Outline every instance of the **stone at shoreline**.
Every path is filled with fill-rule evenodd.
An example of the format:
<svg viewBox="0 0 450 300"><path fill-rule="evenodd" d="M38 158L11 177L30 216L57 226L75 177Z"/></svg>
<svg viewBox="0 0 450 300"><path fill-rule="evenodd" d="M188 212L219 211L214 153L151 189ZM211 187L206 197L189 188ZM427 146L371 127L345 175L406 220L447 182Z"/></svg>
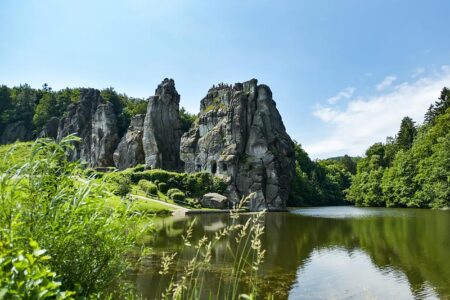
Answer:
<svg viewBox="0 0 450 300"><path fill-rule="evenodd" d="M200 202L201 202L202 207L208 208L223 209L229 208L229 202L227 197L217 193L206 193L202 198Z"/></svg>

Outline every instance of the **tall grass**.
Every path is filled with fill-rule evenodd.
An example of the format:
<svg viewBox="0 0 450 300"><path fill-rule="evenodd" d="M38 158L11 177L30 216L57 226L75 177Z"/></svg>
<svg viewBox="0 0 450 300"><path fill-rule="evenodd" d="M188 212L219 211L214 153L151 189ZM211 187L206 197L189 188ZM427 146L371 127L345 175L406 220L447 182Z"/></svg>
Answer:
<svg viewBox="0 0 450 300"><path fill-rule="evenodd" d="M265 251L262 247L261 238L264 233L263 219L265 215L264 211L251 215L244 224L238 223L240 217L238 213L250 196L245 199L234 209L230 211L231 224L215 233L213 237L204 236L196 242L192 240L195 218L190 224L182 238L184 243L183 249L179 252L167 253L163 254L159 275L164 276L170 276L169 283L161 293L161 299L202 299L206 298L213 299L255 299L258 295L258 271L264 259ZM232 260L232 268L221 272L217 290L213 291L207 289L205 285L205 277L212 269L211 261L214 256L214 249L219 242L225 242L227 246L227 254ZM180 271L180 253L192 248L194 255ZM239 288L244 279L250 283L248 293L242 295Z"/></svg>
<svg viewBox="0 0 450 300"><path fill-rule="evenodd" d="M144 215L132 210L128 204L109 192L102 183L89 178L83 178L83 170L78 163L67 161L66 152L73 150L72 144L78 142L78 138L70 135L58 144L48 139L39 140L33 145L30 157L20 165L7 163L14 157L14 149L3 158L0 165L0 258L0 298L32 299L50 297L63 298L93 296L101 298L107 297L112 287L132 263L126 256L135 246L139 235L148 227L141 225L148 223Z"/></svg>

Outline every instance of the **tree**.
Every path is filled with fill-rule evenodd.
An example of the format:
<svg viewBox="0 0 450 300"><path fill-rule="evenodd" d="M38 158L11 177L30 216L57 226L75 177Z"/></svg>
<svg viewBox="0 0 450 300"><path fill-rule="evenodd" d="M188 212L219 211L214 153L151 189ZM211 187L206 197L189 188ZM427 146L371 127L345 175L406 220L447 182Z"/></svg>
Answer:
<svg viewBox="0 0 450 300"><path fill-rule="evenodd" d="M426 114L425 115L425 124L434 124L436 118L440 115L444 114L446 111L450 106L450 89L446 87L444 87L439 98L438 99L434 104L431 104Z"/></svg>
<svg viewBox="0 0 450 300"><path fill-rule="evenodd" d="M188 112L183 106L179 111L180 118L181 122L181 129L183 133L189 131L189 128L190 130L192 124L194 123L197 118L197 116Z"/></svg>
<svg viewBox="0 0 450 300"><path fill-rule="evenodd" d="M401 122L400 129L396 137L396 143L400 149L406 150L410 149L417 134L417 129L415 125L415 122L409 117L404 117Z"/></svg>
<svg viewBox="0 0 450 300"><path fill-rule="evenodd" d="M386 144L378 143L371 146L366 152L366 157L357 163L357 171L347 192L347 199L353 201L356 205L371 206L421 207L430 208L450 207L450 114L449 99L450 93L448 89L444 88L438 100L426 113L424 126L417 128L411 118L407 117L403 119L398 133L395 140L387 137Z"/></svg>
<svg viewBox="0 0 450 300"><path fill-rule="evenodd" d="M36 107L35 112L33 118L33 124L39 132L44 126L48 120L52 117L58 116L58 105L55 94L48 89L44 94L40 100L38 105Z"/></svg>
<svg viewBox="0 0 450 300"><path fill-rule="evenodd" d="M7 86L1 84L0 89L0 131L3 131L4 126L9 122L10 116L10 109L12 108L12 104L11 91Z"/></svg>
<svg viewBox="0 0 450 300"><path fill-rule="evenodd" d="M347 171L351 173L352 174L356 174L356 164L354 160L347 155L344 155L341 160L341 162Z"/></svg>

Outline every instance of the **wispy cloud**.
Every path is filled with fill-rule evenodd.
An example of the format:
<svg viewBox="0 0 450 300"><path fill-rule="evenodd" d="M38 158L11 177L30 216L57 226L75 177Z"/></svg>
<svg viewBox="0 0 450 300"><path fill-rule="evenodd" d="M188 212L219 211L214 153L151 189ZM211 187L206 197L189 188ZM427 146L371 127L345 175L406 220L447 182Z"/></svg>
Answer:
<svg viewBox="0 0 450 300"><path fill-rule="evenodd" d="M410 115L416 122L422 122L424 114L429 105L437 99L442 88L450 84L450 68L442 66L442 71L430 77L417 78L414 82L404 82L396 86L389 93L378 94L350 101L343 109L329 106L317 106L313 114L329 126L329 135L319 141L303 145L313 158L325 158L331 156L344 154L357 155L362 155L367 148L375 142L385 140L386 136L394 136L398 129L402 118Z"/></svg>
<svg viewBox="0 0 450 300"><path fill-rule="evenodd" d="M397 78L396 76L392 75L388 76L386 76L383 81L376 85L376 90L380 91L383 90L392 85L392 84Z"/></svg>
<svg viewBox="0 0 450 300"><path fill-rule="evenodd" d="M425 72L425 68L421 67L419 67L415 69L411 76L413 78L415 78L419 76L420 75Z"/></svg>
<svg viewBox="0 0 450 300"><path fill-rule="evenodd" d="M351 98L354 93L356 89L353 87L347 87L336 95L327 99L327 101L329 104L333 104L342 99L347 99Z"/></svg>

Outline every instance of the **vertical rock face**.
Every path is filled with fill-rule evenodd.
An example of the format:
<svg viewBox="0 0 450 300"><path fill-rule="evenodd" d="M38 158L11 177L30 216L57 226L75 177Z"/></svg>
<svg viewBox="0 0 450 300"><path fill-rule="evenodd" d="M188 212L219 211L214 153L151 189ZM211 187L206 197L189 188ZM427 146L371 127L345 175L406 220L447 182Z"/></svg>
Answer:
<svg viewBox="0 0 450 300"><path fill-rule="evenodd" d="M145 161L145 155L142 142L143 134L143 127L144 123L145 115L136 115L132 117L130 124L126 133L122 138L115 152L113 157L115 165L118 169L124 169L135 166L138 164L143 164Z"/></svg>
<svg viewBox="0 0 450 300"><path fill-rule="evenodd" d="M98 105L92 120L92 135L90 164L94 166L105 167L114 165L113 154L119 142L117 123L117 119L114 110L113 104L109 102Z"/></svg>
<svg viewBox="0 0 450 300"><path fill-rule="evenodd" d="M75 134L82 139L76 144L74 152L69 154L72 160L79 159L88 163L89 166L96 167L103 167L113 165L113 153L119 141L117 133L117 127L116 116L111 103L104 103L99 91L95 89L81 89L78 103L69 106L66 116L60 120L57 137L57 141L70 134Z"/></svg>
<svg viewBox="0 0 450 300"><path fill-rule="evenodd" d="M154 168L158 168L177 171L182 169L182 164L180 160L180 142L181 132L179 112L179 105L180 97L175 88L174 80L165 78L155 91L155 96L150 97L144 122L143 145L145 156L145 163L147 167Z"/></svg>
<svg viewBox="0 0 450 300"><path fill-rule="evenodd" d="M190 131L183 135L181 143L181 159L185 162L185 172L207 171L222 177L228 182L227 196L234 202L240 201L241 197L254 193L249 205L251 210L267 209L272 210L284 209L289 192L289 187L295 171L293 142L287 134L269 87L265 85L258 85L256 79L236 84L232 87L227 85L220 85L209 90L207 95L201 102L201 109L198 122L194 123Z"/></svg>
<svg viewBox="0 0 450 300"><path fill-rule="evenodd" d="M57 117L53 117L49 120L47 121L42 131L39 133L38 138L48 137L49 138L55 139L57 138L59 122L60 121Z"/></svg>
<svg viewBox="0 0 450 300"><path fill-rule="evenodd" d="M12 143L18 141L26 141L31 140L32 134L32 129L28 128L24 121L16 121L18 122L11 123L6 126L3 133L1 134L0 139L0 144L7 144Z"/></svg>

